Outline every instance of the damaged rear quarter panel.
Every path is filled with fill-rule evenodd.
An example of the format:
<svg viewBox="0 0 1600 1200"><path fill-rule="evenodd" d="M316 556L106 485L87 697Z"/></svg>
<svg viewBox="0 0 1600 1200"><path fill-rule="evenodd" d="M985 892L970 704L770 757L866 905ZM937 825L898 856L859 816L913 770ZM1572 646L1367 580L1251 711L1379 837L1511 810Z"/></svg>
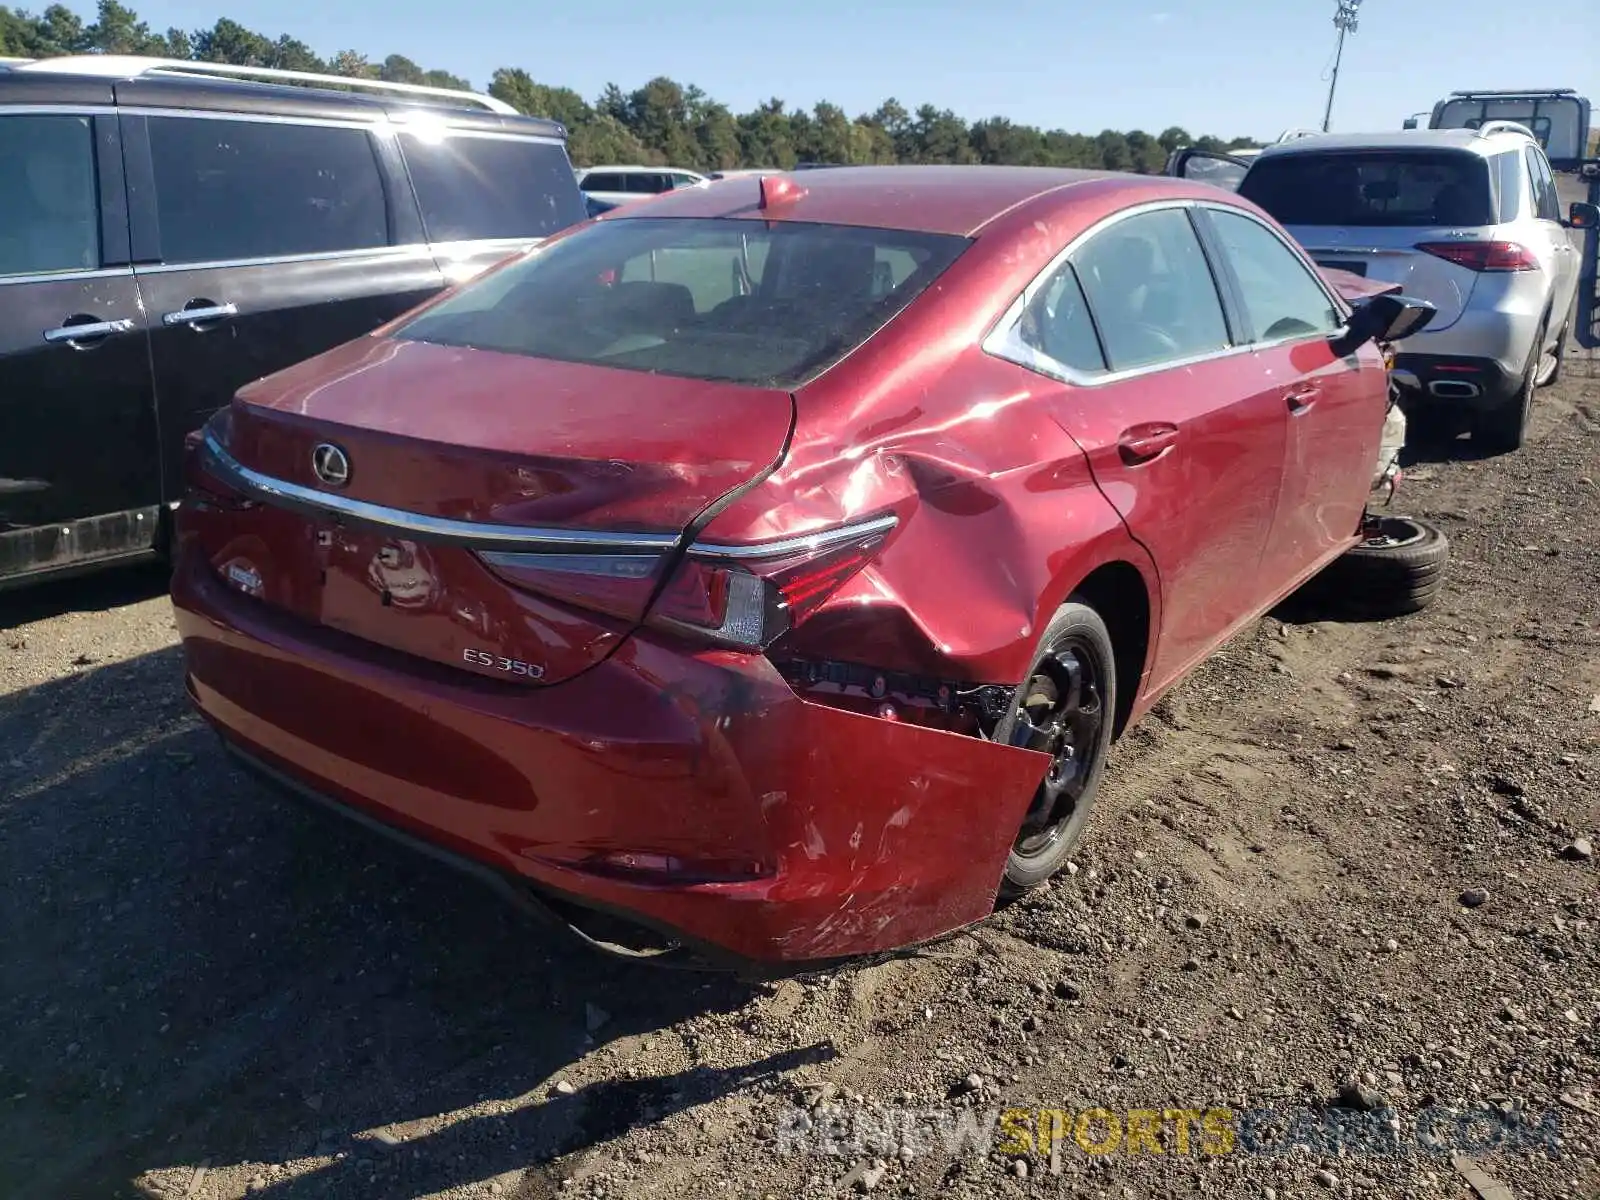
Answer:
<svg viewBox="0 0 1600 1200"><path fill-rule="evenodd" d="M1051 416L1040 394L1049 384L981 352L973 342L885 376L871 359L900 352L892 342L916 335L908 328L880 347L875 343L796 395L798 423L789 456L771 475L716 518L715 539L735 541L793 534L893 510L901 522L877 559L777 646L775 653L835 659L974 682L1016 683L1027 669L1040 630L1080 581L1104 563L1123 561L1135 566L1146 585L1155 629L1159 595L1154 567L1095 483L1084 452ZM877 389L862 391L862 379L882 379Z"/></svg>

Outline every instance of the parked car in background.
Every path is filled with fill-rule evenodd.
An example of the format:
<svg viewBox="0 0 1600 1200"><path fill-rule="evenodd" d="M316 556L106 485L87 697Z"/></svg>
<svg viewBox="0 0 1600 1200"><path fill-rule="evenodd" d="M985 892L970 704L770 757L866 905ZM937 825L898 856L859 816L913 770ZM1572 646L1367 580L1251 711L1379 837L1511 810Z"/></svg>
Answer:
<svg viewBox="0 0 1600 1200"><path fill-rule="evenodd" d="M1366 507L1388 412L1388 377L1375 338L1401 336L1427 316L1426 306L1380 294L1353 311L1285 232L1253 206L1218 190L1160 177L1023 168L930 166L810 172L680 190L576 228L385 328L244 389L192 444L173 587L190 695L233 752L265 778L455 857L508 893L549 906L596 942L773 964L823 961L927 940L974 921L1063 867L1088 818L1113 737L1230 635L1353 549L1373 557ZM1398 557L1360 589L1367 605L1421 606L1430 597Z"/></svg>
<svg viewBox="0 0 1600 1200"><path fill-rule="evenodd" d="M169 508L181 492L182 439L248 382L367 332L458 280L585 217L559 124L522 117L490 97L423 87L186 62L98 56L12 63L0 69L0 490L0 586L152 555L163 545Z"/></svg>
<svg viewBox="0 0 1600 1200"><path fill-rule="evenodd" d="M1320 264L1404 285L1405 293L1431 302L1438 312L1424 330L1398 346L1396 369L1413 414L1469 423L1476 440L1498 453L1519 448L1524 441L1534 390L1557 379L1574 311L1581 266L1580 244L1568 229L1593 224L1599 215L1592 205L1579 204L1563 215L1549 161L1530 131L1516 123L1495 121L1478 128L1314 136L1269 147L1245 167L1236 191L1281 222ZM1194 178L1205 152L1191 151L1173 164L1174 171Z"/></svg>
<svg viewBox="0 0 1600 1200"><path fill-rule="evenodd" d="M598 166L575 171L579 187L587 197L614 207L637 200L705 182L705 176L693 171L641 166Z"/></svg>

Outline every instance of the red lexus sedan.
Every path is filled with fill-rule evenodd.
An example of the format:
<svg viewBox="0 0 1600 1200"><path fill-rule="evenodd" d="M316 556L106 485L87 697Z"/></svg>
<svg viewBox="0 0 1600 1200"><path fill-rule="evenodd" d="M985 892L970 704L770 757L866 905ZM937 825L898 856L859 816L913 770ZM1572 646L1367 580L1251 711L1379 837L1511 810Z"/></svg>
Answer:
<svg viewBox="0 0 1600 1200"><path fill-rule="evenodd" d="M1018 168L906 167L732 179L580 225L364 338L247 387L192 440L173 588L192 698L231 750L267 777L443 854L556 911L586 936L642 952L667 946L747 964L813 963L918 943L974 922L1062 867L1087 818L1112 739L1220 642L1357 544L1388 404L1379 337L1396 335L1419 310L1386 296L1353 311L1272 219L1234 195L1168 178Z"/></svg>

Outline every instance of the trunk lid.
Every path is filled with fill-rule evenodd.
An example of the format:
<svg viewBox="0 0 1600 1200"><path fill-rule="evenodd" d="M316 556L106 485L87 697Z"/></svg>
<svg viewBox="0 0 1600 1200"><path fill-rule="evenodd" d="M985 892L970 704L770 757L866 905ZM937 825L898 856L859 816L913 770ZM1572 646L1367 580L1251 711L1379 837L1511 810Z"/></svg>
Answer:
<svg viewBox="0 0 1600 1200"><path fill-rule="evenodd" d="M1377 284L1395 284L1406 294L1433 303L1439 311L1426 329L1429 333L1447 328L1461 317L1479 277L1478 272L1417 248L1420 243L1491 240L1495 235L1487 229L1464 233L1460 228L1395 228L1312 226L1287 226L1288 231L1320 267L1355 274Z"/></svg>
<svg viewBox="0 0 1600 1200"><path fill-rule="evenodd" d="M368 337L241 390L229 411L220 463L225 478L248 481L249 508L199 505L187 517L221 579L267 603L390 650L515 681L559 682L601 659L642 619L647 601L689 524L709 505L769 470L783 451L792 424L793 399L784 391L389 338ZM628 574L598 611L554 598L560 592L516 586L480 556L493 551L531 554L558 568L584 554L627 555ZM345 483L318 476L318 447L334 447L348 468Z"/></svg>

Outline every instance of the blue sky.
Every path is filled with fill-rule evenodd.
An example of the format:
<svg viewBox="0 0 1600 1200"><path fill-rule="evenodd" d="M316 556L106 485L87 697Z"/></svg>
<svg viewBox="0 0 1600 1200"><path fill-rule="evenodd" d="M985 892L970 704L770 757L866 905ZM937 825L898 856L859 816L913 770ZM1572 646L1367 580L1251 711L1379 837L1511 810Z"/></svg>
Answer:
<svg viewBox="0 0 1600 1200"><path fill-rule="evenodd" d="M497 65L522 66L539 81L573 87L591 101L608 81L629 89L660 73L696 85L740 112L773 95L796 107L830 99L855 116L893 95L910 108L927 101L971 120L991 115L1078 132L1180 125L1196 134L1274 136L1285 127L1320 125L1336 36L1333 0L1138 0L1091 4L1062 0L815 0L776 4L755 0L697 0L534 3L529 0L342 0L134 0L131 6L156 29L206 27L224 14L261 33L298 35L324 56L349 47L376 59L392 52L465 76L482 88ZM1334 129L1397 129L1404 117L1456 88L1572 86L1600 101L1600 27L1571 15L1595 1L1545 7L1542 20L1527 5L1497 0L1363 0L1359 30L1347 42L1334 113ZM72 0L78 10L92 13L92 0Z"/></svg>

